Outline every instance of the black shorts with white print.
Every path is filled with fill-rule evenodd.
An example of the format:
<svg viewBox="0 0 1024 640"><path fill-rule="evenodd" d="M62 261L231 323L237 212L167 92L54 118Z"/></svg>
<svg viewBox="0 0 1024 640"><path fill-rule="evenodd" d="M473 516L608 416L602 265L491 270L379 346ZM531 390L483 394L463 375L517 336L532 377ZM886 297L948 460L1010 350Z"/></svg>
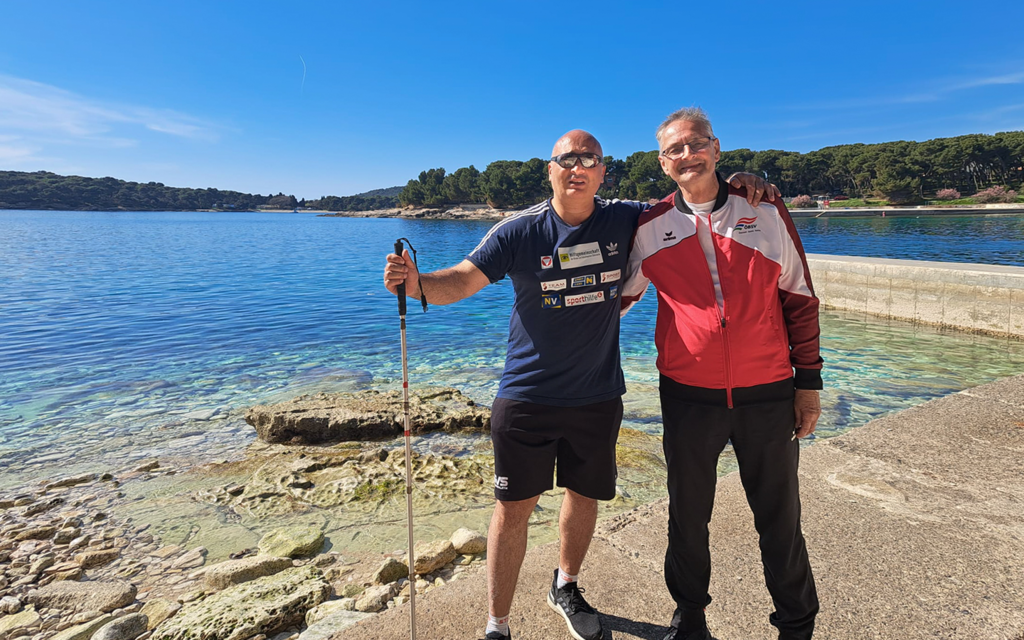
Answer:
<svg viewBox="0 0 1024 640"><path fill-rule="evenodd" d="M504 501L516 501L531 498L553 488L553 478L557 466L557 485L593 499L608 500L614 498L617 473L615 457L615 447L624 408L620 398L582 406L562 407L497 398L492 406L491 433L495 459L495 498Z"/></svg>

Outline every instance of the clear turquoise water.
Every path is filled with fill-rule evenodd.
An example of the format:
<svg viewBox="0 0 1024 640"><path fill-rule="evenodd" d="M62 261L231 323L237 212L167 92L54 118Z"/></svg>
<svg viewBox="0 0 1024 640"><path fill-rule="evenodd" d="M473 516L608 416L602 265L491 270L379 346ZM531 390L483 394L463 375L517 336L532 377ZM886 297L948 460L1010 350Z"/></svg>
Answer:
<svg viewBox="0 0 1024 640"><path fill-rule="evenodd" d="M420 251L421 268L431 270L457 262L472 248L491 223L384 219L320 218L306 214L0 212L0 487L79 470L123 467L143 457L188 461L236 457L254 435L241 416L249 405L284 399L303 392L393 386L401 374L396 302L381 286L384 257L397 237L410 237ZM823 327L826 386L821 435L837 434L881 414L1024 370L1024 342L948 333L840 314L824 314ZM504 357L511 287L504 281L459 304L409 312L409 359L412 384L453 384L486 404L493 398ZM626 424L658 432L653 343L654 296L623 321L622 343L624 367L635 399ZM840 254L861 231L819 233L802 226L809 251ZM889 234L884 241L903 246L908 239Z"/></svg>

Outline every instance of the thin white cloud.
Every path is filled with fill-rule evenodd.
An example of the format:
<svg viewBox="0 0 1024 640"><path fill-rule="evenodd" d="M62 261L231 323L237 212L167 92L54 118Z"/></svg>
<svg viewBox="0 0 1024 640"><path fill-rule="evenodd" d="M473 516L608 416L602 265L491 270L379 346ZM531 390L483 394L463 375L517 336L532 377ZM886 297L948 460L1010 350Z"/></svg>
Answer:
<svg viewBox="0 0 1024 640"><path fill-rule="evenodd" d="M988 75L967 79L946 79L930 89L909 93L881 96L870 96L846 100L811 103L802 103L791 105L792 110L832 110L836 111L932 102L940 101L954 93L986 87L1024 84L1024 71L998 75Z"/></svg>
<svg viewBox="0 0 1024 640"><path fill-rule="evenodd" d="M1024 72L1019 72L1003 75L977 78L972 80L952 85L947 90L954 91L986 86L1003 85L1024 84Z"/></svg>
<svg viewBox="0 0 1024 640"><path fill-rule="evenodd" d="M50 85L0 74L0 135L13 134L55 142L107 142L119 140L122 147L132 131L140 128L182 138L213 141L219 137L215 126L194 117L173 111L126 104L114 104L91 99Z"/></svg>

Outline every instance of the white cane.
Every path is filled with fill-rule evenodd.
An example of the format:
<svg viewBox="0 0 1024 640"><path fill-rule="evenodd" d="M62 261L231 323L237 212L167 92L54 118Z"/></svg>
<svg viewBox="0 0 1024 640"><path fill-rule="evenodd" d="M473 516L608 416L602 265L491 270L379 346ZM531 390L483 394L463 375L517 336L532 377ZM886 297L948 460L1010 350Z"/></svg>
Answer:
<svg viewBox="0 0 1024 640"><path fill-rule="evenodd" d="M403 392L404 433L405 449L407 519L408 525L408 562L410 593L410 636L412 640L416 640L415 616L416 604L415 562L414 551L412 496L411 436L406 330L406 288L404 282L397 287L397 293L400 319ZM401 256L403 252L403 246L401 238L395 242L395 254ZM424 311L426 306L424 299Z"/></svg>

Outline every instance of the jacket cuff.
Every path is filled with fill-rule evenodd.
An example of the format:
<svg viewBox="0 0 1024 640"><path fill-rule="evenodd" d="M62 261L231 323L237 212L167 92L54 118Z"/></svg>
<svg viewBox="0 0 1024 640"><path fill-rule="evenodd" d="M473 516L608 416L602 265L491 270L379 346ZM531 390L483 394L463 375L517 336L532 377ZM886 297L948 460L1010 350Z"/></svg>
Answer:
<svg viewBox="0 0 1024 640"><path fill-rule="evenodd" d="M817 390L823 389L823 383L820 369L807 369L795 368L794 386L796 389Z"/></svg>

